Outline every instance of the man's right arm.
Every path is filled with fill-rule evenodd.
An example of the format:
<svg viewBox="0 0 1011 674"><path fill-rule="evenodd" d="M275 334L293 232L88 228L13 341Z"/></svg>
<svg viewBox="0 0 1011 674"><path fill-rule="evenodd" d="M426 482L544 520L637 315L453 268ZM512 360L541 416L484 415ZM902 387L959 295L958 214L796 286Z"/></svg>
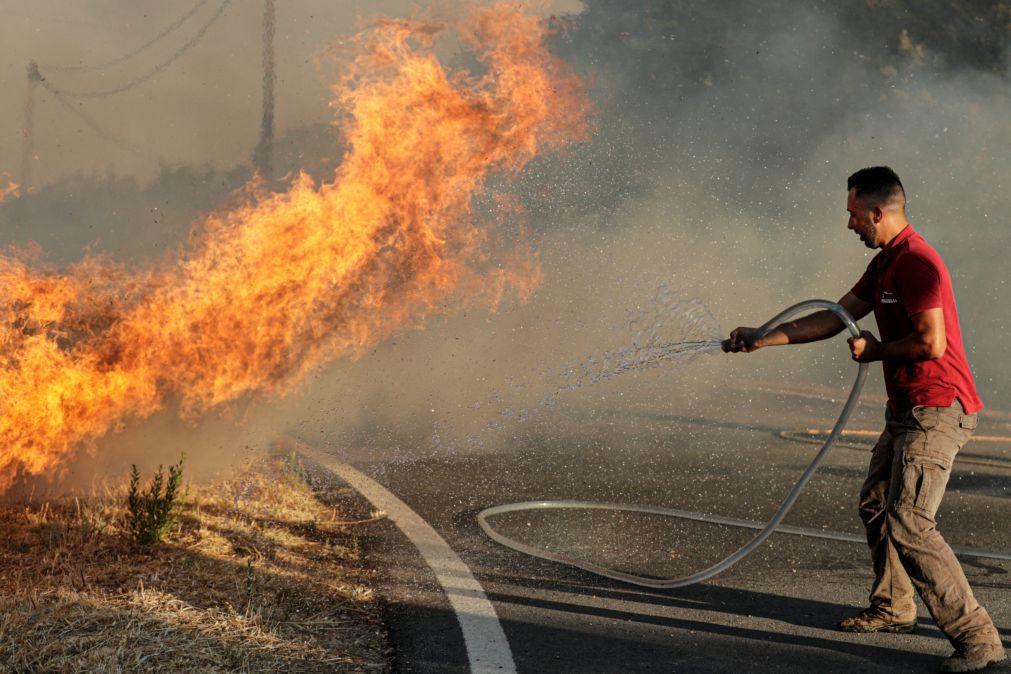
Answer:
<svg viewBox="0 0 1011 674"><path fill-rule="evenodd" d="M759 339L757 328L739 327L730 333L730 338L723 341L723 350L727 352L743 352L748 353L767 346L807 343L834 337L846 327L833 311L823 310L798 319L781 324ZM851 291L838 301L857 321L866 316L872 309L871 304L859 298Z"/></svg>

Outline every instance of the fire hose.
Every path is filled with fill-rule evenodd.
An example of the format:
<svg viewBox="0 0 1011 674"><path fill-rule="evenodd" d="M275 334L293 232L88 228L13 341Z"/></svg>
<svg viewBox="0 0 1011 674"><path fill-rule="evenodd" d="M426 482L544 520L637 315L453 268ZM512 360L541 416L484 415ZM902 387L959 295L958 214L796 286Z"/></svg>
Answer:
<svg viewBox="0 0 1011 674"><path fill-rule="evenodd" d="M786 526L781 526L783 521L843 430L857 402L868 372L868 365L860 362L851 390L834 426L818 452L784 499L771 519L764 526L759 523L731 518L659 507L601 503L574 500L534 501L500 505L482 510L476 518L484 533L501 545L535 557L569 565L608 578L640 586L658 589L678 588L703 582L725 571L751 553L771 535L776 532L846 541L863 540L855 535ZM527 511L560 509L603 510L654 514L760 530L750 541L720 561L694 574L676 578L654 578L636 575L605 567L591 562L523 543L500 533L493 528L488 519L498 515ZM818 309L833 311L854 338L860 337L860 330L852 316L839 304L824 300L808 300L789 307L766 322L758 329L757 338L762 337L783 321L800 313ZM955 551L991 558L1011 559L1011 554L955 548Z"/></svg>

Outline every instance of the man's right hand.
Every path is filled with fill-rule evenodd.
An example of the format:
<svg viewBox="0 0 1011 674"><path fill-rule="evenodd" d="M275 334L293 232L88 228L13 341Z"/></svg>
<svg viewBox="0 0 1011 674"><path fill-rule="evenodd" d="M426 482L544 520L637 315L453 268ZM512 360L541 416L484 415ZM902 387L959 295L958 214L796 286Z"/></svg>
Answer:
<svg viewBox="0 0 1011 674"><path fill-rule="evenodd" d="M723 352L739 352L750 353L764 346L758 338L758 328L744 327L738 327L730 333L729 338L721 343Z"/></svg>

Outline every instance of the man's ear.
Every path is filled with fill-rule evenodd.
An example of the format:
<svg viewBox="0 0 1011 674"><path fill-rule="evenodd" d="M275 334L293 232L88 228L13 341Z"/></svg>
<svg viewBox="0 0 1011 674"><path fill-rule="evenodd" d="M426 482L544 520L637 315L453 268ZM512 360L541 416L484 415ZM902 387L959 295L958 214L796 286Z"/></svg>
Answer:
<svg viewBox="0 0 1011 674"><path fill-rule="evenodd" d="M884 213L883 209L878 206L874 206L871 213L872 221L876 224L880 222L883 219Z"/></svg>

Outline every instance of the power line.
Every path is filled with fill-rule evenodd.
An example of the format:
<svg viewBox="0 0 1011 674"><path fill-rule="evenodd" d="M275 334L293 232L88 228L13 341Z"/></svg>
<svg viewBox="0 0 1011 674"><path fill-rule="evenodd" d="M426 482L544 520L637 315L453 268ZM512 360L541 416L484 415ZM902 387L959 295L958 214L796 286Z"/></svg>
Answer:
<svg viewBox="0 0 1011 674"><path fill-rule="evenodd" d="M108 97L131 89L142 84L155 77L180 58L203 38L207 31L220 17L231 3L231 0L223 0L214 14L200 29L196 34L169 57L144 74L133 79L122 85L108 89L101 90L81 91L63 89L47 82L46 88L55 93L58 92L63 95L76 98L88 98L92 99Z"/></svg>
<svg viewBox="0 0 1011 674"><path fill-rule="evenodd" d="M47 89L64 109L76 116L98 136L117 145L122 149L139 156L147 156L144 152L138 149L121 136L110 131L82 108L80 104L76 104L69 100L59 91L51 88L43 82L42 86Z"/></svg>
<svg viewBox="0 0 1011 674"><path fill-rule="evenodd" d="M132 58L154 45L176 30L205 5L210 0L200 0L186 13L174 22L165 27L162 31L149 40L132 51L110 60L96 64L70 65L45 65L41 67L48 71L89 71L102 69L116 65Z"/></svg>
<svg viewBox="0 0 1011 674"><path fill-rule="evenodd" d="M145 155L120 135L110 131L84 109L81 103L69 99L92 99L103 98L127 91L152 79L174 63L199 42L230 5L233 0L222 0L214 13L191 38L166 59L143 74L119 86L102 90L80 91L63 89L42 75L36 61L30 61L28 67L28 86L24 114L22 157L22 183L26 189L31 186L34 154L34 113L36 88L40 86L50 93L63 108L77 117L98 136L113 143L134 154ZM260 139L254 153L254 161L258 169L267 177L271 175L275 117L274 107L275 69L275 0L265 0L263 17L262 48L263 77L262 82L262 107ZM72 71L97 70L123 62L135 56L176 30L206 4L210 0L199 0L186 14L164 28L161 32L133 51L106 62L91 65L48 67L53 70Z"/></svg>

